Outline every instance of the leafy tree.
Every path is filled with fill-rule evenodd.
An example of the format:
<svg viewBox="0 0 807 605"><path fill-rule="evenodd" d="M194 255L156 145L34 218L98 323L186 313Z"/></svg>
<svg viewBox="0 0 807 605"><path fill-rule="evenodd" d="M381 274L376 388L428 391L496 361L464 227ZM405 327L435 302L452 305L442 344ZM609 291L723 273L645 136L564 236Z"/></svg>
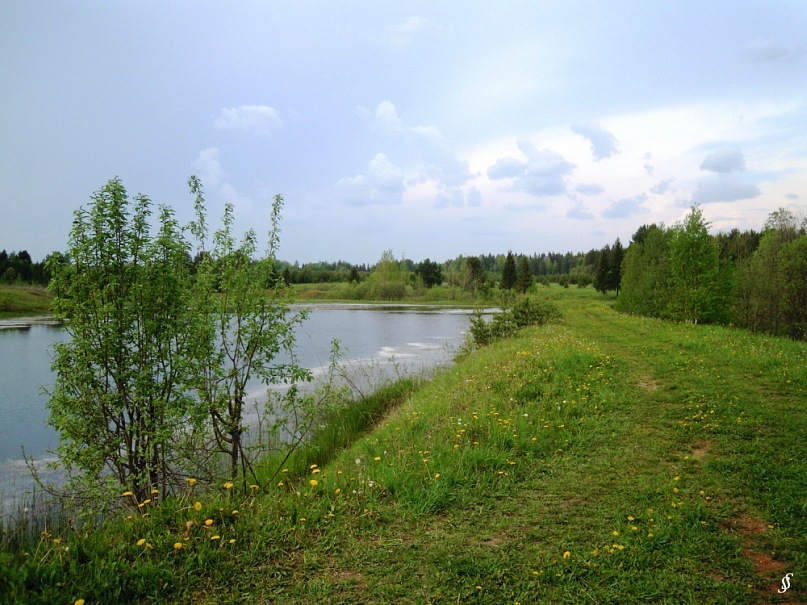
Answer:
<svg viewBox="0 0 807 605"><path fill-rule="evenodd" d="M267 252L258 258L257 237L253 230L248 230L238 243L233 234L233 205L226 204L221 228L214 233L212 250L205 254L198 268L193 298L197 347L194 351L195 386L200 400L208 412L216 447L229 458L230 478L254 474L244 438L246 432L247 386L253 378L265 385L290 384L311 380L311 373L295 364L294 348L295 340L294 327L305 319L305 313L291 314L289 308L290 294L283 281L275 278L274 268L279 240L279 221L284 198L278 194L273 200ZM208 234L202 185L196 177L191 177L188 184L196 198L196 219L191 228L204 250ZM289 417L289 406L298 406L296 387L291 387L286 400L287 408L273 414L277 423ZM300 427L294 426L289 432L295 436ZM282 354L286 361L276 359Z"/></svg>
<svg viewBox="0 0 807 605"><path fill-rule="evenodd" d="M631 313L661 318L666 312L670 295L669 241L670 231L656 225L642 227L634 236L632 242L628 248L623 263L623 273L621 283L621 291L617 305L619 309Z"/></svg>
<svg viewBox="0 0 807 605"><path fill-rule="evenodd" d="M671 230L670 253L671 297L669 309L671 316L675 319L694 322L713 322L726 320L729 303L729 283L720 270L717 242L708 233L709 224L704 218L700 206L694 205L685 219Z"/></svg>
<svg viewBox="0 0 807 605"><path fill-rule="evenodd" d="M801 237L785 246L781 256L781 272L784 277L783 308L783 318L786 325L788 335L795 339L807 340L807 235L802 235Z"/></svg>
<svg viewBox="0 0 807 605"><path fill-rule="evenodd" d="M517 278L515 260L512 251L509 251L505 260L502 273L501 285L503 289L510 290L514 288Z"/></svg>
<svg viewBox="0 0 807 605"><path fill-rule="evenodd" d="M443 280L441 267L438 263L430 261L428 258L418 264L415 270L415 274L419 276L426 288L430 288L441 284Z"/></svg>
<svg viewBox="0 0 807 605"><path fill-rule="evenodd" d="M180 463L171 442L184 433L197 405L186 388L191 374L188 326L194 323L190 313L190 278L187 261L188 245L169 208L160 207L158 233L152 238L149 221L153 204L142 194L130 200L120 180L114 179L93 195L90 207L76 211L69 241L69 263L54 256L49 267L53 275L54 312L72 338L55 345L53 368L57 375L49 398L50 424L60 432L59 458L68 470L82 471L75 480L91 486L105 475L132 489L140 500L150 497L151 489L169 490L172 470Z"/></svg>

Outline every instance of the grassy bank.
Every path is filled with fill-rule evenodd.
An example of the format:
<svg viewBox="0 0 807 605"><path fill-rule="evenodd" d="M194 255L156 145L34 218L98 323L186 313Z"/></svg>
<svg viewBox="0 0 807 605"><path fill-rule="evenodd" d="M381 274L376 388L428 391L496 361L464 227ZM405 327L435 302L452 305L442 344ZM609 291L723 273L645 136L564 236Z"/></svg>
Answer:
<svg viewBox="0 0 807 605"><path fill-rule="evenodd" d="M565 322L527 330L476 352L425 384L395 395L397 404L371 432L326 460L297 462L265 491L238 492L224 483L205 490L190 484L182 497L159 504L134 502L130 513L100 531L74 530L44 536L24 553L0 553L0 592L13 602L99 602L328 603L760 603L797 602L807 595L807 409L807 348L805 344L753 335L727 328L673 324L616 314L608 301L588 290L548 290L562 307ZM793 588L784 596L776 592L785 573L792 573Z"/></svg>
<svg viewBox="0 0 807 605"><path fill-rule="evenodd" d="M0 289L0 319L30 315L46 314L51 312L52 298L46 288L37 286L16 286L2 285Z"/></svg>

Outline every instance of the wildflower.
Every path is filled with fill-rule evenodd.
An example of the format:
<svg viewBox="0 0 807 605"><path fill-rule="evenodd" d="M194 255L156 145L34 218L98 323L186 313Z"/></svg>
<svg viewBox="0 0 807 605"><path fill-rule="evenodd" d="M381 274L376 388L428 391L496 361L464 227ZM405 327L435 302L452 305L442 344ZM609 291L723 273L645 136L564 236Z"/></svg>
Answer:
<svg viewBox="0 0 807 605"><path fill-rule="evenodd" d="M342 488L336 488L334 491L334 493L338 495L339 494L340 494L342 490L340 489Z"/></svg>
<svg viewBox="0 0 807 605"><path fill-rule="evenodd" d="M174 549L177 550L181 549L183 546L184 545L180 542L176 542L173 546Z"/></svg>
<svg viewBox="0 0 807 605"><path fill-rule="evenodd" d="M228 490L233 488L233 483L231 482L227 482L223 485L224 489L228 489Z"/></svg>
<svg viewBox="0 0 807 605"><path fill-rule="evenodd" d="M236 515L240 512L236 509L234 509L231 514L234 515Z"/></svg>
<svg viewBox="0 0 807 605"><path fill-rule="evenodd" d="M256 491L257 490L261 488L259 486L255 484L252 484L249 486L250 490Z"/></svg>
<svg viewBox="0 0 807 605"><path fill-rule="evenodd" d="M283 487L284 485L284 483L282 482L280 482L276 485L279 487Z"/></svg>
<svg viewBox="0 0 807 605"><path fill-rule="evenodd" d="M61 543L61 539L58 538L54 538L53 540L53 544L56 545L60 544Z"/></svg>
<svg viewBox="0 0 807 605"><path fill-rule="evenodd" d="M146 542L145 538L142 538L137 541L137 546L143 546Z"/></svg>
<svg viewBox="0 0 807 605"><path fill-rule="evenodd" d="M316 464L311 464L309 468L312 469L314 469L318 467L318 465Z"/></svg>
<svg viewBox="0 0 807 605"><path fill-rule="evenodd" d="M317 469L319 468L312 470L312 474L316 474L321 473L321 469Z"/></svg>
<svg viewBox="0 0 807 605"><path fill-rule="evenodd" d="M218 535L214 535L212 536L211 536L210 540L219 540L220 538L220 536Z"/></svg>
<svg viewBox="0 0 807 605"><path fill-rule="evenodd" d="M188 485L189 486L193 486L197 481L197 479L190 477L188 478L186 478L186 482Z"/></svg>
<svg viewBox="0 0 807 605"><path fill-rule="evenodd" d="M563 554L563 558L566 559L568 559L571 555L570 551L565 551Z"/></svg>
<svg viewBox="0 0 807 605"><path fill-rule="evenodd" d="M229 544L233 544L237 541L234 539L230 539L229 542Z"/></svg>
<svg viewBox="0 0 807 605"><path fill-rule="evenodd" d="M620 533L616 530L615 530L612 532L614 536L618 536L619 534Z"/></svg>
<svg viewBox="0 0 807 605"><path fill-rule="evenodd" d="M674 476L674 481L680 481L681 477L680 479L680 476L676 476L675 478Z"/></svg>
<svg viewBox="0 0 807 605"><path fill-rule="evenodd" d="M436 473L434 477L436 479L437 479L441 476L440 473Z"/></svg>
<svg viewBox="0 0 807 605"><path fill-rule="evenodd" d="M201 502L197 502L199 501L195 502L193 507L197 512L202 510L202 506Z"/></svg>
<svg viewBox="0 0 807 605"><path fill-rule="evenodd" d="M153 489L152 488L151 493L152 495L156 495L160 492L156 489L157 488Z"/></svg>
<svg viewBox="0 0 807 605"><path fill-rule="evenodd" d="M211 519L206 519L205 522L205 526L209 527L213 525L214 523L215 522Z"/></svg>
<svg viewBox="0 0 807 605"><path fill-rule="evenodd" d="M85 601L84 599L77 599L74 603L74 605L84 605Z"/></svg>
<svg viewBox="0 0 807 605"><path fill-rule="evenodd" d="M122 497L129 497L133 496L133 492L131 491L127 491L122 494Z"/></svg>
<svg viewBox="0 0 807 605"><path fill-rule="evenodd" d="M317 486L318 485L318 481L314 479L311 479L309 482L309 484L313 487Z"/></svg>
<svg viewBox="0 0 807 605"><path fill-rule="evenodd" d="M632 516L628 516L627 519L627 520L631 522L635 520L636 519Z"/></svg>

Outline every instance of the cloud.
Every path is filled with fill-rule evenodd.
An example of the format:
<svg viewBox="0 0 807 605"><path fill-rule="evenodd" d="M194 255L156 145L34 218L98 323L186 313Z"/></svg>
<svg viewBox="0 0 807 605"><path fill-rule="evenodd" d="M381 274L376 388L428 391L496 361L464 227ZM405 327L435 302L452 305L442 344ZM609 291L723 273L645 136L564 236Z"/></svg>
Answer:
<svg viewBox="0 0 807 605"><path fill-rule="evenodd" d="M434 206L437 209L444 209L450 207L460 207L464 206L473 207L478 207L482 205L482 195L476 187L471 187L467 194L463 192L460 188L454 188L443 191L437 196Z"/></svg>
<svg viewBox="0 0 807 605"><path fill-rule="evenodd" d="M405 188L402 170L391 163L385 154L378 152L370 161L365 173L352 177L340 179L336 184L336 189L341 193L343 202L352 205L392 205L401 203Z"/></svg>
<svg viewBox="0 0 807 605"><path fill-rule="evenodd" d="M651 193L657 195L661 195L667 192L672 190L671 183L675 180L671 178L667 178L659 182L651 188Z"/></svg>
<svg viewBox="0 0 807 605"><path fill-rule="evenodd" d="M574 207L570 208L566 213L566 217L571 219L584 220L590 220L594 219L594 215L589 211L581 201L577 201Z"/></svg>
<svg viewBox="0 0 807 605"><path fill-rule="evenodd" d="M728 148L716 151L707 155L702 162L700 166L700 170L707 170L721 174L728 173L735 171L743 171L745 168L745 161L744 156L741 150L737 148Z"/></svg>
<svg viewBox="0 0 807 605"><path fill-rule="evenodd" d="M624 198L616 201L603 211L602 216L608 219L617 219L626 218L636 214L646 213L650 211L641 205L646 199L646 195L642 194L629 198Z"/></svg>
<svg viewBox="0 0 807 605"><path fill-rule="evenodd" d="M199 152L197 158L193 163L193 167L197 175L206 187L212 189L218 189L221 182L228 177L222 169L219 157L220 151L218 147L210 147Z"/></svg>
<svg viewBox="0 0 807 605"><path fill-rule="evenodd" d="M398 114L395 105L385 99L372 111L360 106L357 111L358 115L368 122L371 128L381 133L395 137L413 150L419 164L420 178L424 180L435 180L439 186L451 187L463 184L473 177L470 171L468 161L458 158L451 148L449 141L435 125L426 125L406 126Z"/></svg>
<svg viewBox="0 0 807 605"><path fill-rule="evenodd" d="M715 177L704 178L698 181L696 189L692 197L692 203L730 202L745 199L750 199L762 195L760 190L755 184L739 182L734 176L721 174Z"/></svg>
<svg viewBox="0 0 807 605"><path fill-rule="evenodd" d="M443 31L443 27L432 20L414 16L410 16L400 23L386 27L388 43L393 50L402 50L410 47L417 38L436 34Z"/></svg>
<svg viewBox="0 0 807 605"><path fill-rule="evenodd" d="M557 195L566 192L566 186L565 177L576 167L557 153L549 150L537 150L532 142L527 140L519 140L518 146L526 158L526 161L511 157L501 158L488 168L487 172L488 178L493 180L512 179L513 183L513 189L537 196L546 195Z"/></svg>
<svg viewBox="0 0 807 605"><path fill-rule="evenodd" d="M746 57L753 61L770 63L777 62L794 63L798 61L803 53L804 47L792 47L767 39L757 39L748 46L745 53Z"/></svg>
<svg viewBox="0 0 807 605"><path fill-rule="evenodd" d="M603 186L597 183L581 183L575 187L575 191L578 193L589 196L596 195L603 193L605 190Z"/></svg>
<svg viewBox="0 0 807 605"><path fill-rule="evenodd" d="M584 122L571 125L572 131L589 140L595 160L600 160L609 157L618 152L617 147L617 140L615 136L603 128L597 122Z"/></svg>
<svg viewBox="0 0 807 605"><path fill-rule="evenodd" d="M214 126L220 130L266 134L282 126L282 121L278 113L274 108L263 105L244 105L234 108L222 108L220 113L214 122Z"/></svg>
<svg viewBox="0 0 807 605"><path fill-rule="evenodd" d="M790 200L795 200L799 199L800 196L798 194L792 193L788 193L790 194L786 194L785 197Z"/></svg>

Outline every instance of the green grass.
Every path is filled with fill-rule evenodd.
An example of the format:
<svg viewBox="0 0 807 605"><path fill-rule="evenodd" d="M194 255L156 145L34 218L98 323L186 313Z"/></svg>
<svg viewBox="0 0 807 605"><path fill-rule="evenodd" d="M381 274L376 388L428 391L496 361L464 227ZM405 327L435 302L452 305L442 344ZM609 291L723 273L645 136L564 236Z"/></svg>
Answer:
<svg viewBox="0 0 807 605"><path fill-rule="evenodd" d="M0 289L0 318L5 318L29 315L48 314L51 310L52 298L46 288L35 286L16 286L2 285Z"/></svg>
<svg viewBox="0 0 807 605"><path fill-rule="evenodd" d="M794 573L787 603L805 599L807 570L807 345L726 328L674 324L617 314L607 299L588 290L553 288L543 291L563 309L564 322L531 329L480 350L416 388L409 388L369 434L358 430L349 449L295 461L266 492L241 493L218 484L207 490L192 485L182 496L158 505L150 503L98 530L80 529L44 538L23 553L0 553L0 592L13 602L152 602L239 603L771 603L784 602L776 590L784 573Z"/></svg>

